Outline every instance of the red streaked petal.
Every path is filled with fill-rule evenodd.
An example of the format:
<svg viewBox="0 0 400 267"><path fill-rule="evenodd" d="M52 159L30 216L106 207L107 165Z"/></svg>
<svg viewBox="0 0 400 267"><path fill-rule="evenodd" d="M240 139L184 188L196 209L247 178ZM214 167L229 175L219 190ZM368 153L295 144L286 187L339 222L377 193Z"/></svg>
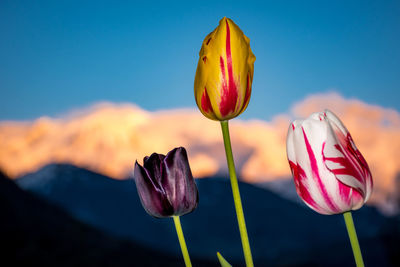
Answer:
<svg viewBox="0 0 400 267"><path fill-rule="evenodd" d="M326 189L324 184L321 179L319 172L316 158L313 150L312 149L306 134L303 128L302 129L303 135L309 159L311 169L311 173L313 177L314 181L315 180L322 198L323 198L330 210L334 213L341 212L335 204L332 198L328 193L327 189Z"/></svg>
<svg viewBox="0 0 400 267"><path fill-rule="evenodd" d="M360 192L366 201L369 197L372 189L372 177L367 163L357 148L356 148L349 132L344 132L337 128L335 124L329 124L331 128L331 132L328 136L326 146L324 143L323 152L323 161L325 165L335 176L339 181L351 187Z"/></svg>
<svg viewBox="0 0 400 267"><path fill-rule="evenodd" d="M244 100L243 105L241 108L240 112L243 112L246 107L250 97L251 93L250 80L250 76L248 72L247 79L247 83L246 87L245 96Z"/></svg>
<svg viewBox="0 0 400 267"><path fill-rule="evenodd" d="M289 160L289 163L294 180L296 188L296 190L301 199L310 206L310 207L319 212L321 212L321 209L317 203L315 202L306 186L305 185L305 181L307 178L305 173L303 169L297 164Z"/></svg>
<svg viewBox="0 0 400 267"><path fill-rule="evenodd" d="M203 111L203 112L208 113L212 113L213 111L210 100L208 95L207 90L205 87L203 93L201 100L201 107Z"/></svg>
<svg viewBox="0 0 400 267"><path fill-rule="evenodd" d="M228 90L226 76L225 69L225 65L224 60L222 56L220 56L220 65L222 84L221 82L222 91L223 93L227 91Z"/></svg>
<svg viewBox="0 0 400 267"><path fill-rule="evenodd" d="M226 21L226 54L228 74L228 83L226 80L224 57L220 57L220 65L222 76L221 101L219 105L220 109L220 112L223 117L228 115L230 113L235 111L237 101L238 97L237 87L233 76L233 72L232 59L230 39L230 30L228 21Z"/></svg>

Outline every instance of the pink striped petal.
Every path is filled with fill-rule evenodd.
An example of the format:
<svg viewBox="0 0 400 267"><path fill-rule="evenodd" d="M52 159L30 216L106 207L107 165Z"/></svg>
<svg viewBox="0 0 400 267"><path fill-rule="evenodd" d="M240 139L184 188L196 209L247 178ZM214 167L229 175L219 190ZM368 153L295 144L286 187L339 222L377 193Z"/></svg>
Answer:
<svg viewBox="0 0 400 267"><path fill-rule="evenodd" d="M301 199L312 209L322 214L335 214L360 208L368 198L372 189L372 178L367 164L361 154L355 146L350 135L345 127L335 115L329 111L314 113L305 120L298 120L292 123L288 129L287 142L287 156L294 180L297 192Z"/></svg>
<svg viewBox="0 0 400 267"><path fill-rule="evenodd" d="M335 174L336 178L345 184L355 189L360 192L364 199L364 202L368 200L371 194L372 188L372 176L367 163L364 158L355 145L353 140L350 134L339 118L336 117L333 113L328 110L325 111L327 121L329 126L329 131L327 140L323 150L323 156L325 165L331 172Z"/></svg>

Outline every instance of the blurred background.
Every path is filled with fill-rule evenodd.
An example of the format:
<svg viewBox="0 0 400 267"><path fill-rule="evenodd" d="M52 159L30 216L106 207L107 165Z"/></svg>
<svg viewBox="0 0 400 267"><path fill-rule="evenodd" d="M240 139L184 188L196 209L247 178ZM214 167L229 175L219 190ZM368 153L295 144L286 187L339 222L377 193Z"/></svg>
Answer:
<svg viewBox="0 0 400 267"><path fill-rule="evenodd" d="M251 48L256 57L252 96L247 110L231 122L231 137L252 249L257 266L355 266L342 216L321 216L304 206L296 194L286 157L285 145L287 129L291 121L328 108L340 117L351 133L356 144L368 162L374 178L374 191L368 204L353 215L367 266L400 266L400 204L400 4L396 1L305 1L204 1L200 2L86 1L0 1L0 206L3 213L0 223L2 254L16 265L35 266L184 266L172 221L150 218L141 207L132 177L134 162L154 152L165 153L180 145L187 148L192 170L199 186L200 202L198 209L181 219L194 266L218 266L215 252L219 251L236 266L244 266L219 124L202 116L194 102L193 85L199 51L204 37L215 28L222 17L230 17L250 39Z"/></svg>

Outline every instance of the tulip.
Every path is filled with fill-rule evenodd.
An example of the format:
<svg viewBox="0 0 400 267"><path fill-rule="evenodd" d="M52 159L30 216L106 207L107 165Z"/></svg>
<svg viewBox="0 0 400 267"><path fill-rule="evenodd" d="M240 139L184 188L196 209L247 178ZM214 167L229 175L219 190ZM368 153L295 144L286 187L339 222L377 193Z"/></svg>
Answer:
<svg viewBox="0 0 400 267"><path fill-rule="evenodd" d="M199 59L195 77L194 88L194 92L197 105L204 116L213 120L220 121L222 131L234 202L242 244L245 259L247 267L253 267L253 262L251 252L239 189L231 146L228 121L242 113L246 108L250 99L254 68L255 57L251 51L249 38L247 38L236 24L231 20L225 17L219 21L219 25L214 31L207 35L203 42L199 55Z"/></svg>
<svg viewBox="0 0 400 267"><path fill-rule="evenodd" d="M145 157L142 166L136 161L135 166L134 177L136 184L138 193L142 204L147 213L155 217L159 218L179 216L192 212L197 207L198 201L198 191L191 172L186 151L183 147L172 149L166 156L160 154L154 153L149 157Z"/></svg>
<svg viewBox="0 0 400 267"><path fill-rule="evenodd" d="M343 213L344 218L355 260L356 267L365 267L352 216L351 211L361 208L371 195L373 185L372 176L367 163L355 145L349 132L337 116L328 110L324 112L314 113L305 120L294 121L289 127L287 139L287 155L298 195L309 207L319 213L328 215Z"/></svg>
<svg viewBox="0 0 400 267"><path fill-rule="evenodd" d="M287 139L287 155L289 163L294 179L297 193L304 202L311 208L317 212L323 214L337 214L361 208L371 195L373 183L371 173L367 163L355 145L349 132L337 116L328 110L324 112L314 113L307 119L294 121L289 128Z"/></svg>
<svg viewBox="0 0 400 267"><path fill-rule="evenodd" d="M207 35L203 42L199 55L199 59L195 77L194 88L196 103L203 115L210 119L221 121L232 119L242 113L246 108L250 99L254 68L255 57L251 51L249 38L245 36L239 27L230 19L225 17L219 21L219 25L214 31Z"/></svg>
<svg viewBox="0 0 400 267"><path fill-rule="evenodd" d="M149 157L144 158L142 167L136 160L135 167L134 176L140 200L147 213L157 218L173 217L175 226L182 253L186 267L192 267L180 220L180 216L191 212L197 207L198 201L198 191L191 172L186 151L183 147L172 149L166 156L161 154L154 153Z"/></svg>

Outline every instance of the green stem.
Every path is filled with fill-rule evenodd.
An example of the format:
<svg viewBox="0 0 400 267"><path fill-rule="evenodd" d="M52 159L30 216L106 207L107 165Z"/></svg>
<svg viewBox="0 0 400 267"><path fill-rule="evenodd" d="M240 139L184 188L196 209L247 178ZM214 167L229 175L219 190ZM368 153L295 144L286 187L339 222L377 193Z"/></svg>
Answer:
<svg viewBox="0 0 400 267"><path fill-rule="evenodd" d="M357 267L364 267L364 264L359 244L354 224L352 217L351 210L347 212L343 213L344 218L352 248L356 264Z"/></svg>
<svg viewBox="0 0 400 267"><path fill-rule="evenodd" d="M229 132L229 128L228 121L221 121L221 126L222 130L225 149L227 161L230 177L231 184L234 201L240 233L244 255L247 267L254 267L251 251L247 232L243 210L239 189L235 168L230 139Z"/></svg>
<svg viewBox="0 0 400 267"><path fill-rule="evenodd" d="M182 253L186 267L192 267L191 261L189 255L186 244L182 229L181 225L180 218L179 216L173 216L173 218L176 230L181 248Z"/></svg>

